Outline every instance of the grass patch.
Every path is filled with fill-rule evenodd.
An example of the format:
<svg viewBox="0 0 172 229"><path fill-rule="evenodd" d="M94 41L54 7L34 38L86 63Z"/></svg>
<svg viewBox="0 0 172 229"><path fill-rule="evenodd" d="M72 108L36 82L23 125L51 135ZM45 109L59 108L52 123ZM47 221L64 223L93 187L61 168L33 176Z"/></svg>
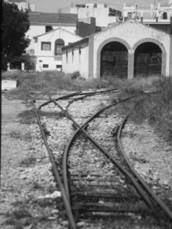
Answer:
<svg viewBox="0 0 172 229"><path fill-rule="evenodd" d="M9 138L20 139L21 141L22 137L22 134L20 132L16 131L11 131L9 135L11 137Z"/></svg>
<svg viewBox="0 0 172 229"><path fill-rule="evenodd" d="M157 134L164 138L171 145L172 133L172 77L167 78L163 77L164 78L157 78L147 79L148 82L146 82L146 79L142 79L139 81L138 79L128 82L128 87L123 87L123 93L126 95L142 95L144 91L158 91L158 93L145 96L139 99L137 97L131 101L125 103L118 106L118 110L120 114L125 115L133 108L132 116L130 118L133 122L138 123L143 123L146 119L152 126Z"/></svg>
<svg viewBox="0 0 172 229"><path fill-rule="evenodd" d="M29 124L36 123L35 115L33 109L29 110L26 110L20 113L19 113L18 117L20 118L20 123L25 124Z"/></svg>
<svg viewBox="0 0 172 229"><path fill-rule="evenodd" d="M12 76L11 72L9 76L4 76L4 75L9 73L3 73L3 78L5 77L12 78L17 80L19 86L16 89L6 92L5 96L9 99L19 99L24 100L25 103L27 103L29 99L28 92L32 94L33 97L37 99L41 99L48 94L52 96L53 95L57 94L58 90L63 90L74 91L92 89L97 89L111 87L115 84L116 85L117 85L119 80L115 79L111 77L104 79L90 79L86 80L78 75L79 74L65 74L61 72L49 71L47 72L36 72L32 73L22 72L14 72ZM113 85L112 83L113 80Z"/></svg>
<svg viewBox="0 0 172 229"><path fill-rule="evenodd" d="M37 182L38 181L33 181L31 190L44 190L44 187Z"/></svg>
<svg viewBox="0 0 172 229"><path fill-rule="evenodd" d="M4 223L3 225L11 225L15 228L13 229L22 229L28 226L30 226L32 228L37 228L37 225L44 221L47 222L49 221L48 216L48 210L41 208L38 206L33 205L33 199L31 202L25 201L18 201L13 203L13 207L14 206L12 210L6 214L7 219ZM35 216L33 216L31 212L34 212Z"/></svg>
<svg viewBox="0 0 172 229"><path fill-rule="evenodd" d="M26 110L20 113L18 116L20 119L20 123L25 124L31 124L36 123L36 121L35 114L33 109L29 110ZM65 117L64 113L60 111L61 112L49 112L41 111L40 109L39 113L40 117L46 116L48 118L61 119L59 118Z"/></svg>
<svg viewBox="0 0 172 229"><path fill-rule="evenodd" d="M12 138L20 140L27 141L28 142L32 140L32 137L30 132L25 133L24 136L21 132L17 131L14 131L14 130L10 132L9 137Z"/></svg>
<svg viewBox="0 0 172 229"><path fill-rule="evenodd" d="M25 158L21 160L19 166L22 167L30 167L35 165L36 163L36 158L35 157L31 155L31 156Z"/></svg>

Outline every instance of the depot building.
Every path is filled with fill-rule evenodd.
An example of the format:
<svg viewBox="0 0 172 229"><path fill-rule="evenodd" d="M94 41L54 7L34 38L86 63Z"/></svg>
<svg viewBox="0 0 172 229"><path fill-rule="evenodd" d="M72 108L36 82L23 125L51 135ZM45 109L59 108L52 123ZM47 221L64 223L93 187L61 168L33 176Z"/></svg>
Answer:
<svg viewBox="0 0 172 229"><path fill-rule="evenodd" d="M103 30L63 47L62 52L62 64L64 73L69 73L77 71L80 72L81 76L85 78L97 78L109 76L112 76L124 79L131 79L137 76L146 76L159 75L168 76L172 75L172 23L168 24L168 31L162 31L139 22L130 20L119 24L113 24Z"/></svg>

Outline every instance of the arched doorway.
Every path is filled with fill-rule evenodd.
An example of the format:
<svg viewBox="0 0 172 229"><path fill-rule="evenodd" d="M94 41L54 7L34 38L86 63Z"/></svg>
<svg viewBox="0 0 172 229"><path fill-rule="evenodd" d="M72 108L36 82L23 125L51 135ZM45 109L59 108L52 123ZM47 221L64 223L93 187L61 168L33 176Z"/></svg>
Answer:
<svg viewBox="0 0 172 229"><path fill-rule="evenodd" d="M104 45L104 46L101 51L100 56L100 76L103 77L109 76L113 76L117 78L123 78L121 79L127 78L128 72L128 50L125 45L117 41L113 41Z"/></svg>
<svg viewBox="0 0 172 229"><path fill-rule="evenodd" d="M162 73L162 51L160 47L156 44L152 42L145 42L136 47L134 61L134 76L137 77L141 76L145 77L153 75L161 75Z"/></svg>
<svg viewBox="0 0 172 229"><path fill-rule="evenodd" d="M62 54L62 48L63 48L65 44L63 39L57 39L55 42L55 56L61 56Z"/></svg>

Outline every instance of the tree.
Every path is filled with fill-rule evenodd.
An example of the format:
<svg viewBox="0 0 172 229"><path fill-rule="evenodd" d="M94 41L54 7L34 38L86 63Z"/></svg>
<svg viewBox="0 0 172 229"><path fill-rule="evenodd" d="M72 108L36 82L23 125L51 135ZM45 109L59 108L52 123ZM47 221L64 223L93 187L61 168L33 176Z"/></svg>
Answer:
<svg viewBox="0 0 172 229"><path fill-rule="evenodd" d="M2 68L6 70L6 66L7 62L14 63L20 60L23 53L24 53L25 49L29 44L29 39L26 39L25 36L26 31L29 29L29 23L28 12L20 11L17 6L18 5L8 3L3 1L2 4L2 10L3 14L2 19L2 51L1 55L2 61Z"/></svg>

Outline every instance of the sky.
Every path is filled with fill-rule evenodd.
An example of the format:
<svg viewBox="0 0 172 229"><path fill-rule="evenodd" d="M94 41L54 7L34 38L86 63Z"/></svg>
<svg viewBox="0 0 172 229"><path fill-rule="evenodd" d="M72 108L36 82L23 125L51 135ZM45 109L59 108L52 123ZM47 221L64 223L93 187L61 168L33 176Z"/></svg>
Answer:
<svg viewBox="0 0 172 229"><path fill-rule="evenodd" d="M129 4L137 4L139 8L140 7L150 7L150 4L157 1L158 2L162 4L164 4L168 2L168 0L27 0L28 2L33 3L35 4L36 8L37 11L50 12L58 12L60 8L64 11L67 11L72 3L86 3L93 2L97 3L102 2L106 3L112 6L117 9L122 9L123 3L125 2Z"/></svg>

